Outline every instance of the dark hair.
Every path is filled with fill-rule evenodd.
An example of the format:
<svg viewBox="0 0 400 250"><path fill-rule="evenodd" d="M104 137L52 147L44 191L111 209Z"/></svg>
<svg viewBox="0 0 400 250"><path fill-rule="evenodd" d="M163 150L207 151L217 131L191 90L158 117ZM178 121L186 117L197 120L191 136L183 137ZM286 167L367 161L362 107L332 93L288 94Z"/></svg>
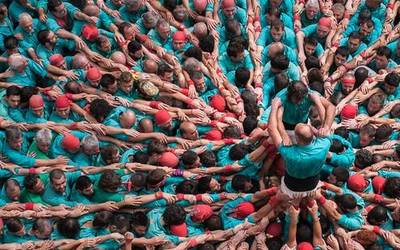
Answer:
<svg viewBox="0 0 400 250"><path fill-rule="evenodd" d="M207 242L203 244L196 247L198 250L214 250L217 248L212 244Z"/></svg>
<svg viewBox="0 0 400 250"><path fill-rule="evenodd" d="M312 242L313 235L311 227L306 223L299 223L297 226L297 233L296 238L297 242Z"/></svg>
<svg viewBox="0 0 400 250"><path fill-rule="evenodd" d="M339 47L336 51L335 55L340 55L344 57L345 58L349 58L347 57L351 54L350 53L349 49L345 46L340 46L342 47Z"/></svg>
<svg viewBox="0 0 400 250"><path fill-rule="evenodd" d="M389 177L391 178L387 178L384 184L383 192L386 196L390 198L394 198L399 199L400 197L400 177Z"/></svg>
<svg viewBox="0 0 400 250"><path fill-rule="evenodd" d="M237 126L233 125L231 125L229 126L224 129L223 136L225 138L230 138L239 139L241 135L240 130Z"/></svg>
<svg viewBox="0 0 400 250"><path fill-rule="evenodd" d="M305 61L305 65L308 70L314 68L320 69L321 66L320 63L319 59L315 56L311 55L307 57Z"/></svg>
<svg viewBox="0 0 400 250"><path fill-rule="evenodd" d="M250 135L255 128L257 128L258 122L257 117L255 116L246 116L246 117L243 122L243 126L244 132L246 135Z"/></svg>
<svg viewBox="0 0 400 250"><path fill-rule="evenodd" d="M172 205L167 206L162 216L162 217L164 221L167 226L175 225L179 225L185 222L186 214L187 214L185 210L180 206L176 204L172 204Z"/></svg>
<svg viewBox="0 0 400 250"><path fill-rule="evenodd" d="M76 181L75 185L76 189L82 191L87 188L88 188L93 184L91 180L88 176L84 175L81 176L80 175Z"/></svg>
<svg viewBox="0 0 400 250"><path fill-rule="evenodd" d="M360 41L361 41L362 38L359 32L355 31L354 31L350 33L349 38L356 39Z"/></svg>
<svg viewBox="0 0 400 250"><path fill-rule="evenodd" d="M270 25L270 29L276 28L283 29L284 29L284 25L282 21L281 20L277 18L277 19L272 20Z"/></svg>
<svg viewBox="0 0 400 250"><path fill-rule="evenodd" d="M354 74L356 81L355 88L360 86L368 77L368 69L365 67L362 66L356 69Z"/></svg>
<svg viewBox="0 0 400 250"><path fill-rule="evenodd" d="M166 148L166 146L165 144L161 142L156 140L152 140L149 144L147 150L148 150L148 154L160 154L164 152Z"/></svg>
<svg viewBox="0 0 400 250"><path fill-rule="evenodd" d="M159 65L157 73L159 75L163 75L168 72L168 73L173 72L173 69L171 67L164 63L163 63Z"/></svg>
<svg viewBox="0 0 400 250"><path fill-rule="evenodd" d="M31 96L39 93L39 89L37 87L33 86L24 86L21 90L21 103L25 103L28 102Z"/></svg>
<svg viewBox="0 0 400 250"><path fill-rule="evenodd" d="M199 155L201 164L205 167L211 167L216 165L216 157L215 153L211 150L207 150L205 151Z"/></svg>
<svg viewBox="0 0 400 250"><path fill-rule="evenodd" d="M59 220L56 227L57 227L58 232L65 238L70 239L74 239L77 237L78 237L80 230L80 225L77 219L75 218L64 218L60 220Z"/></svg>
<svg viewBox="0 0 400 250"><path fill-rule="evenodd" d="M391 55L391 52L389 48L385 46L383 46L379 47L376 51L376 55L380 56L384 56L388 59L390 59Z"/></svg>
<svg viewBox="0 0 400 250"><path fill-rule="evenodd" d="M133 54L138 51L142 49L142 44L134 40L134 41L129 42L127 48L128 48L128 52L132 54Z"/></svg>
<svg viewBox="0 0 400 250"><path fill-rule="evenodd" d="M347 181L349 177L349 172L346 168L342 167L335 167L332 172L332 173L335 177L337 182L336 185L339 186L343 186Z"/></svg>
<svg viewBox="0 0 400 250"><path fill-rule="evenodd" d="M212 53L214 51L215 43L214 37L211 35L207 35L199 39L199 46L201 50L205 52Z"/></svg>
<svg viewBox="0 0 400 250"><path fill-rule="evenodd" d="M196 182L192 180L184 180L176 185L175 191L176 193L189 194L196 194L197 188L197 182Z"/></svg>
<svg viewBox="0 0 400 250"><path fill-rule="evenodd" d="M198 156L195 152L191 150L188 150L184 152L181 157L182 163L185 165L193 165L196 161L198 157Z"/></svg>
<svg viewBox="0 0 400 250"><path fill-rule="evenodd" d="M150 221L146 214L144 212L140 211L135 211L132 215L131 219L131 223L132 227L137 226L145 226L147 227L149 225Z"/></svg>
<svg viewBox="0 0 400 250"><path fill-rule="evenodd" d="M245 185L246 183L251 182L251 179L247 176L239 174L238 174L234 176L232 180L232 188L236 191L240 193L244 193L247 192Z"/></svg>
<svg viewBox="0 0 400 250"><path fill-rule="evenodd" d="M198 61L202 61L202 51L201 49L197 47L192 46L190 47L184 52L184 56L188 58L191 57L192 57L198 60Z"/></svg>
<svg viewBox="0 0 400 250"><path fill-rule="evenodd" d="M91 114L96 120L100 122L103 119L111 112L112 108L106 100L102 99L95 99L90 103L90 107L89 110Z"/></svg>
<svg viewBox="0 0 400 250"><path fill-rule="evenodd" d="M53 179L60 179L64 177L65 179L65 174L62 170L58 169L55 169L51 171L49 175L49 178L52 183Z"/></svg>
<svg viewBox="0 0 400 250"><path fill-rule="evenodd" d="M387 74L384 79L384 82L389 85L394 87L398 87L400 82L400 75L398 73L394 72L391 72Z"/></svg>
<svg viewBox="0 0 400 250"><path fill-rule="evenodd" d="M11 85L13 86L9 86L6 90L6 96L8 97L12 95L16 95L20 96L21 94L21 88L15 85Z"/></svg>
<svg viewBox="0 0 400 250"><path fill-rule="evenodd" d="M19 44L18 40L13 36L8 36L4 38L4 46L6 50L11 50L17 48Z"/></svg>
<svg viewBox="0 0 400 250"><path fill-rule="evenodd" d="M315 38L317 37L311 36L307 37L305 37L304 40L304 45L307 44L311 45L315 47L318 45L318 40Z"/></svg>
<svg viewBox="0 0 400 250"><path fill-rule="evenodd" d="M323 96L324 94L324 89L323 82L319 81L313 81L309 83L309 87L310 89L315 91L319 93L319 94ZM338 93L337 91L336 93Z"/></svg>
<svg viewBox="0 0 400 250"><path fill-rule="evenodd" d="M147 184L148 184L152 186L159 184L165 177L166 176L166 172L164 170L160 169L156 169L151 171L150 171L148 175L147 176L147 180L146 178Z"/></svg>
<svg viewBox="0 0 400 250"><path fill-rule="evenodd" d="M336 128L334 132L334 134L338 135L345 139L348 139L349 135L349 133L348 129L344 126L339 126L341 127Z"/></svg>
<svg viewBox="0 0 400 250"><path fill-rule="evenodd" d="M299 81L292 81L289 85L287 89L287 96L289 100L292 100L293 98L297 99L301 99L305 98L308 93L308 89L306 85L303 82Z"/></svg>
<svg viewBox="0 0 400 250"><path fill-rule="evenodd" d="M108 88L110 86L115 84L116 83L116 79L113 75L109 74L106 74L102 75L100 82L100 86L104 88Z"/></svg>
<svg viewBox="0 0 400 250"><path fill-rule="evenodd" d="M106 189L111 190L117 190L118 188L122 184L121 177L121 176L114 171L112 170L105 170L100 177L99 182L99 187L104 190Z"/></svg>
<svg viewBox="0 0 400 250"><path fill-rule="evenodd" d="M49 11L55 11L55 8L59 6L63 3L61 0L48 0L47 6Z"/></svg>
<svg viewBox="0 0 400 250"><path fill-rule="evenodd" d="M271 59L270 64L271 62L271 68L277 69L282 71L288 69L289 65L289 61L287 57L283 54L280 54L272 58Z"/></svg>
<svg viewBox="0 0 400 250"><path fill-rule="evenodd" d="M268 239L267 238L266 244L269 250L280 250L284 244L284 243L280 237L276 237Z"/></svg>
<svg viewBox="0 0 400 250"><path fill-rule="evenodd" d="M139 151L137 152L133 155L133 159L135 163L136 162L144 164L148 163L149 159L149 155L148 154L144 152Z"/></svg>
<svg viewBox="0 0 400 250"><path fill-rule="evenodd" d="M93 227L96 228L106 228L110 224L113 217L113 216L112 212L108 211L100 211L96 213L93 220Z"/></svg>
<svg viewBox="0 0 400 250"><path fill-rule="evenodd" d="M250 78L250 73L249 69L248 69L244 67L238 67L235 72L235 80L234 80L237 87L242 88L246 85Z"/></svg>
<svg viewBox="0 0 400 250"><path fill-rule="evenodd" d="M332 141L329 151L335 153L339 154L340 153L344 151L345 149L344 145L337 139L332 139Z"/></svg>
<svg viewBox="0 0 400 250"><path fill-rule="evenodd" d="M393 132L393 128L388 124L383 124L377 128L376 131L375 136L375 140L380 143L382 143L386 141L390 138L390 136Z"/></svg>
<svg viewBox="0 0 400 250"><path fill-rule="evenodd" d="M371 11L367 8L365 7L361 9L358 17L358 21L361 23L367 21L367 20L371 20L372 16Z"/></svg>
<svg viewBox="0 0 400 250"><path fill-rule="evenodd" d="M338 205L345 211L347 211L353 209L357 207L357 203L355 197L351 194L345 194L341 195L335 196L335 200Z"/></svg>
<svg viewBox="0 0 400 250"><path fill-rule="evenodd" d="M207 193L212 190L211 189L209 185L212 178L211 176L204 176L199 179L198 178L197 187L197 193L200 194Z"/></svg>
<svg viewBox="0 0 400 250"><path fill-rule="evenodd" d="M48 39L49 33L50 35L50 30L46 29L42 30L40 30L37 35L37 38L39 42L43 45L44 45L49 41Z"/></svg>
<svg viewBox="0 0 400 250"><path fill-rule="evenodd" d="M372 155L372 163L377 163L381 161L386 160L386 156L383 156L385 155L375 153L375 154Z"/></svg>
<svg viewBox="0 0 400 250"><path fill-rule="evenodd" d="M5 224L9 232L14 233L16 233L22 229L24 225L23 224L19 218L10 218L5 221Z"/></svg>
<svg viewBox="0 0 400 250"><path fill-rule="evenodd" d="M104 162L110 162L112 160L113 156L117 154L118 150L118 148L116 146L112 145L106 147L102 148L101 147L100 153L101 157Z"/></svg>
<svg viewBox="0 0 400 250"><path fill-rule="evenodd" d="M277 93L288 86L290 81L288 75L284 73L279 73L275 75L274 84L275 89L275 93Z"/></svg>
<svg viewBox="0 0 400 250"><path fill-rule="evenodd" d="M37 184L38 180L40 180L40 179L39 175L35 174L28 174L24 179L23 186L28 190L33 190L35 185Z"/></svg>
<svg viewBox="0 0 400 250"><path fill-rule="evenodd" d="M146 186L146 179L147 177L145 173L141 172L135 172L137 173L132 173L130 177L130 180L133 187L141 187L141 188Z"/></svg>
<svg viewBox="0 0 400 250"><path fill-rule="evenodd" d="M245 51L245 47L244 47L243 43L238 42L234 42L230 41L227 48L227 55L230 57L237 57L239 54L244 52Z"/></svg>
<svg viewBox="0 0 400 250"><path fill-rule="evenodd" d="M114 215L112 220L111 221L110 225L115 226L115 227L117 230L117 231L121 230L125 228L128 230L130 229L130 222L126 216L121 214L116 214L118 215Z"/></svg>
<svg viewBox="0 0 400 250"><path fill-rule="evenodd" d="M372 225L379 225L383 223L389 219L388 215L388 211L386 207L379 205L378 205L368 212L367 217L367 221Z"/></svg>
<svg viewBox="0 0 400 250"><path fill-rule="evenodd" d="M220 230L223 229L223 224L219 215L213 214L208 219L204 221L204 226L210 231Z"/></svg>
<svg viewBox="0 0 400 250"><path fill-rule="evenodd" d="M231 160L236 161L243 159L248 153L249 152L249 148L247 145L240 143L242 144L237 144L232 147L229 152L229 156Z"/></svg>
<svg viewBox="0 0 400 250"><path fill-rule="evenodd" d="M362 150L358 150L355 155L355 160L354 165L358 168L363 169L366 167L371 165L372 161L372 156L371 152L365 149L360 149Z"/></svg>

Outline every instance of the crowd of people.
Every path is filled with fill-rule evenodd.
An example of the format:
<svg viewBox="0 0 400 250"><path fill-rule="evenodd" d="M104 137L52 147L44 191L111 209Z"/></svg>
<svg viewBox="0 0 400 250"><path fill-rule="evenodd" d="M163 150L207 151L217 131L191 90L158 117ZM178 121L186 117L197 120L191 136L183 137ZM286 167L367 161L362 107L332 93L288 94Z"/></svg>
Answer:
<svg viewBox="0 0 400 250"><path fill-rule="evenodd" d="M0 17L0 249L120 249L275 250L282 249L361 250L400 249L400 25L400 1L394 0L57 0L0 0Z"/></svg>

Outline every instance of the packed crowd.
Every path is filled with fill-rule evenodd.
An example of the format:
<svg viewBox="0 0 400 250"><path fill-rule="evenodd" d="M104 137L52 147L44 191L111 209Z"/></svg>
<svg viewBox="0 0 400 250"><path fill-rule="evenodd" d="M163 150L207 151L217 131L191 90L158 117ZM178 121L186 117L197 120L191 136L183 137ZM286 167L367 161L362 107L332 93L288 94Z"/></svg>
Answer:
<svg viewBox="0 0 400 250"><path fill-rule="evenodd" d="M0 0L0 7L0 204L0 249L151 249L246 250L310 249L355 250L400 249L400 38L400 1L393 0L69 0Z"/></svg>

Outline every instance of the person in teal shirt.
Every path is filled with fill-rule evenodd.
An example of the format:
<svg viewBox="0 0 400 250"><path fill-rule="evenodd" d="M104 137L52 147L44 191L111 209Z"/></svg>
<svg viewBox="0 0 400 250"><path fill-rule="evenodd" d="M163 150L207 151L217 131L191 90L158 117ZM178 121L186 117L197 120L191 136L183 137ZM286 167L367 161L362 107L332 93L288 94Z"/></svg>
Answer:
<svg viewBox="0 0 400 250"><path fill-rule="evenodd" d="M56 137L53 142L50 148L51 154L53 157L62 156L66 157L70 160L68 164L74 166L78 165L74 162L72 160L77 153L79 152L80 146L80 140L84 138L86 135L85 133L78 131L71 131L71 133L69 134L63 135L61 134Z"/></svg>
<svg viewBox="0 0 400 250"><path fill-rule="evenodd" d="M237 43L230 43L227 48L227 52L220 56L219 60L223 73L226 74L232 71L236 71L239 67L244 67L251 71L254 67L253 62L249 53L243 46L243 44Z"/></svg>
<svg viewBox="0 0 400 250"><path fill-rule="evenodd" d="M141 17L144 13L145 14L148 10L143 0L126 0L124 5L119 9L119 12L123 21L133 23L133 24L137 22Z"/></svg>
<svg viewBox="0 0 400 250"><path fill-rule="evenodd" d="M236 5L235 1L227 0L223 0L221 4L221 8L218 12L218 16L220 20L221 24L225 24L229 19L234 19L241 23L242 26L246 27L247 23L247 14L245 10L241 8Z"/></svg>
<svg viewBox="0 0 400 250"><path fill-rule="evenodd" d="M71 188L75 182L78 177L82 175L80 171L70 172L65 174L60 170L54 170L50 172L49 181L42 196L44 201L49 204L53 206L57 206L63 204L67 206L72 207L76 206L81 202L71 201L70 198L71 192Z"/></svg>
<svg viewBox="0 0 400 250"><path fill-rule="evenodd" d="M286 56L282 54L279 54L275 57L271 58L271 61L267 63L264 67L263 72L263 79L264 85L267 83L271 83L274 81L276 74L283 73L287 75L290 80L295 81L299 81L300 79L300 71L299 67L294 64L290 62Z"/></svg>
<svg viewBox="0 0 400 250"><path fill-rule="evenodd" d="M295 65L298 65L298 59L297 54L294 49L280 42L276 42L269 45L264 48L262 54L262 59L263 65L267 64L271 59L270 54L274 55L277 53L283 53L289 60L289 61Z"/></svg>
<svg viewBox="0 0 400 250"><path fill-rule="evenodd" d="M8 82L12 82L17 83L21 86L35 86L37 81L37 76L44 78L48 75L46 70L43 67L32 60L28 59L23 56L19 54L14 54L9 57L10 72L0 74L0 78L5 78Z"/></svg>
<svg viewBox="0 0 400 250"><path fill-rule="evenodd" d="M33 16L36 14L34 9L37 5L38 4L38 0L30 0L23 2L25 1L19 0L15 0L17 1L12 1L9 7L9 14L12 21L16 22L19 20L19 16L23 13L25 12Z"/></svg>
<svg viewBox="0 0 400 250"><path fill-rule="evenodd" d="M154 29L156 26L158 19L158 17L153 13L154 12L148 11L137 21L136 21L135 25L138 29L141 34L148 34L150 30Z"/></svg>
<svg viewBox="0 0 400 250"><path fill-rule="evenodd" d="M154 44L164 48L166 45L172 43L172 34L176 32L176 30L174 27L170 27L170 26L167 22L163 20L159 20L157 24L156 28L149 31L148 36L152 41Z"/></svg>
<svg viewBox="0 0 400 250"><path fill-rule="evenodd" d="M361 35L357 32L352 32L348 38L342 38L340 42L339 46L346 46L349 50L350 54L353 58L360 54L360 53L366 49L367 49L367 45L361 40Z"/></svg>
<svg viewBox="0 0 400 250"><path fill-rule="evenodd" d="M290 29L284 26L282 22L280 20L276 19L276 20L272 21L271 26L268 26L264 28L261 32L259 37L257 41L257 46L263 48L273 42L280 42L289 47L295 49L297 48L296 37L294 32Z"/></svg>
<svg viewBox="0 0 400 250"><path fill-rule="evenodd" d="M1 92L0 95L1 96L5 94L6 95L1 98L0 105L0 115L5 119L14 122L26 122L23 118L23 114L19 107L20 103L20 100L21 90L18 86L9 86L6 91Z"/></svg>
<svg viewBox="0 0 400 250"><path fill-rule="evenodd" d="M268 0L260 2L261 8L260 13L266 13L266 10L269 9L274 8L279 9L281 13L285 13L291 17L292 17L293 13L293 11L294 1L290 0L285 0L273 1Z"/></svg>
<svg viewBox="0 0 400 250"><path fill-rule="evenodd" d="M19 20L19 25L17 26L15 30L15 34L18 36L22 36L23 39L19 42L21 47L25 50L27 50L30 54L34 54L36 52L32 51L33 50L35 50L39 44L39 42L37 36L39 31L47 27L41 23L38 19L33 19L29 14L25 13L20 15ZM32 52L29 52L30 49Z"/></svg>
<svg viewBox="0 0 400 250"><path fill-rule="evenodd" d="M49 27L49 29L55 32L60 28L62 28L68 31L72 30L75 19L80 20L85 20L90 23L91 21L90 17L80 11L73 4L59 0L57 1L51 1L51 5L48 6L48 11L47 15L48 17L47 24Z"/></svg>
<svg viewBox="0 0 400 250"><path fill-rule="evenodd" d="M75 49L75 42L73 41L58 38L56 34L53 31L49 30L42 30L38 32L38 40L40 44L39 45L36 49L37 57L38 55L43 61L44 59L45 65L49 64L49 57L55 54L63 54L64 50L70 51L74 51Z"/></svg>
<svg viewBox="0 0 400 250"><path fill-rule="evenodd" d="M395 63L399 64L400 62L400 41L398 38L396 41L392 42L386 46L390 49L391 53L391 58Z"/></svg>
<svg viewBox="0 0 400 250"><path fill-rule="evenodd" d="M118 45L114 39L103 35L100 35L94 44L92 44L91 49L94 51L107 58L110 58L112 54L118 50Z"/></svg>
<svg viewBox="0 0 400 250"><path fill-rule="evenodd" d="M87 135L82 139L81 144L81 151L77 154L74 156L73 160L77 165L77 167L90 166L95 166L97 158L99 157L100 150L99 145L99 141L96 136L92 135Z"/></svg>
<svg viewBox="0 0 400 250"><path fill-rule="evenodd" d="M7 15L7 8L5 5L1 5L3 6L0 6L0 48L3 52L5 50L4 43L4 39L9 36L13 35L14 31L14 29L13 25Z"/></svg>
<svg viewBox="0 0 400 250"><path fill-rule="evenodd" d="M321 16L319 5L318 1L313 0L311 1L307 1L306 5L305 3L305 8L303 12L300 15L302 27L306 27L313 24L316 24Z"/></svg>
<svg viewBox="0 0 400 250"><path fill-rule="evenodd" d="M5 224L5 230L3 239L3 243L26 243L24 242L35 240L35 237L34 237L28 233L30 230L32 225L27 219L11 218L10 217Z"/></svg>

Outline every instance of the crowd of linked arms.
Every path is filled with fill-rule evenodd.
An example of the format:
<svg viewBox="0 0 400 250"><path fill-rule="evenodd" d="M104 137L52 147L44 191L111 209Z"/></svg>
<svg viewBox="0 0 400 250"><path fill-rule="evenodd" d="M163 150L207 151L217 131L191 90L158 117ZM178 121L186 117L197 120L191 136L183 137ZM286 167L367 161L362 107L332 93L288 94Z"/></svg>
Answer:
<svg viewBox="0 0 400 250"><path fill-rule="evenodd" d="M400 249L400 59L400 0L58 0L0 0L0 250L24 249L196 249L200 250L269 249L323 249L344 250ZM306 180L315 184L312 191Z"/></svg>

